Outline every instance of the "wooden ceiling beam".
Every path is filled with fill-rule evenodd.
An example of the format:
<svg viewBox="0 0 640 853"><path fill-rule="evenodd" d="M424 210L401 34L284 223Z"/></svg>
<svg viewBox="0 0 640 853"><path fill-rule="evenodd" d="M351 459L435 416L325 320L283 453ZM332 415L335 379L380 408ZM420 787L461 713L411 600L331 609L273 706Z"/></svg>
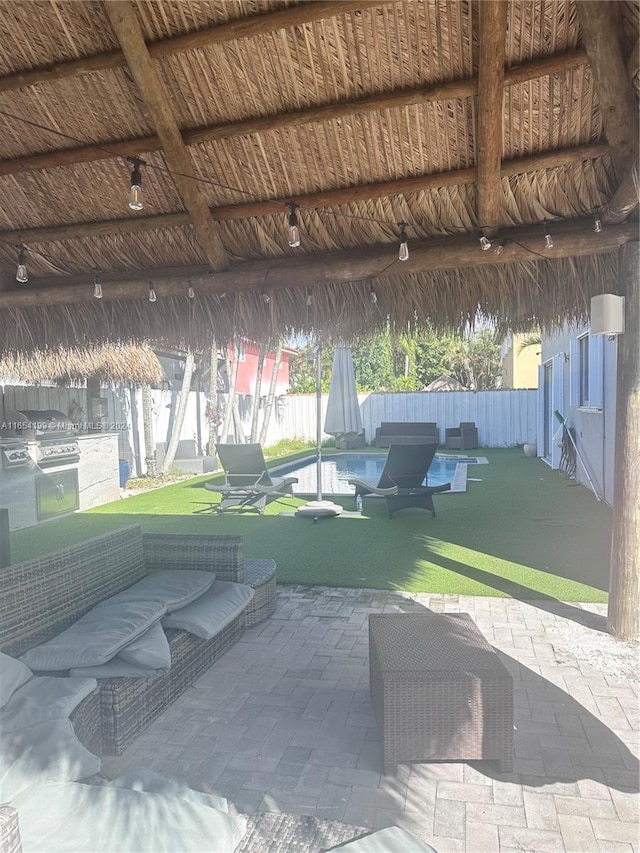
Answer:
<svg viewBox="0 0 640 853"><path fill-rule="evenodd" d="M162 269L137 271L135 277L102 273L103 300L146 299L151 281L159 298L184 294L189 284L199 293L217 295L259 290L275 291L285 288L298 288L334 283L369 282L379 277L389 279L436 270L449 270L481 265L502 265L517 262L539 261L541 255L553 259L613 252L623 244L637 239L637 225L630 223L605 227L600 234L594 234L591 221L580 220L555 224L553 230L554 248L545 252L541 229L532 227L504 230L499 234L503 248L499 256L493 251L482 251L475 236L468 235L432 240L412 240L410 258L405 262L390 263L396 248L388 244L337 252L323 253L296 258L278 258L237 264L230 270L218 273L202 273L202 268L190 268L167 276ZM28 286L0 293L0 308L93 302L93 283L88 275L80 282L61 284L59 279L31 280Z"/></svg>
<svg viewBox="0 0 640 853"><path fill-rule="evenodd" d="M473 167L409 178L320 192L302 196L210 208L210 216L217 221L229 221L269 215L285 214L287 202L298 204L304 217L304 210L338 206L342 204L369 200L475 182L477 178L477 169ZM44 243L117 234L129 234L138 232L184 226L191 223L189 214L180 212L153 216L122 219L0 232L0 241L15 244ZM609 148L605 143L591 144L502 162L501 177L507 177L528 172L556 168L588 160L597 159L608 154Z"/></svg>
<svg viewBox="0 0 640 853"><path fill-rule="evenodd" d="M344 13L381 5L387 5L394 0L327 0L316 0L316 2L303 2L296 6L276 11L228 22L217 26L148 44L148 52L156 59L180 52L203 48L213 45L254 37L332 17ZM75 60L59 63L0 77L0 92L15 90L45 82L53 82L122 67L128 64L121 49Z"/></svg>
<svg viewBox="0 0 640 853"><path fill-rule="evenodd" d="M396 109L413 105L472 97L478 93L478 79L471 78L430 86L422 86L314 107L187 130L181 132L186 145L193 145L286 128L389 109ZM161 149L161 144L157 134L133 139L47 152L4 160L0 164L0 176L98 161L115 157L125 157ZM529 80L563 72L586 64L586 54L581 49L527 63L507 70L504 76L505 86L518 85Z"/></svg>
<svg viewBox="0 0 640 853"><path fill-rule="evenodd" d="M134 8L130 0L121 0L117 3L105 3L105 9L139 91L141 97L156 128L173 179L192 220L197 239L213 270L219 270L228 266L228 259L216 226L211 218L206 198L194 177L194 164L184 143L168 96L161 81L156 65L146 47Z"/></svg>
<svg viewBox="0 0 640 853"><path fill-rule="evenodd" d="M503 104L508 6L508 0L479 3L479 54L476 157L478 175L478 220L483 229L484 234L488 237L493 235L499 222L502 204L501 167L503 144Z"/></svg>
<svg viewBox="0 0 640 853"><path fill-rule="evenodd" d="M603 220L607 222L619 222L628 216L638 205L637 175L639 147L638 120L638 102L621 49L620 40L620 15L619 4L604 0L580 0L576 4L578 19L582 32L584 45L591 69L602 115L606 137L612 149L612 155L619 183L618 189L603 212Z"/></svg>

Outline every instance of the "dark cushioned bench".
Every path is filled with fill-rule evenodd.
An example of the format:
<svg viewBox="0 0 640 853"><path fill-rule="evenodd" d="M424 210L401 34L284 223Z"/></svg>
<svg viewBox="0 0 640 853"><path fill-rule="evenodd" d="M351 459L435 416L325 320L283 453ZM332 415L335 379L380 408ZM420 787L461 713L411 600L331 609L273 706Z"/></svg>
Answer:
<svg viewBox="0 0 640 853"><path fill-rule="evenodd" d="M376 430L374 444L378 447L388 447L392 444L414 444L434 442L439 444L439 431L436 422L383 422Z"/></svg>

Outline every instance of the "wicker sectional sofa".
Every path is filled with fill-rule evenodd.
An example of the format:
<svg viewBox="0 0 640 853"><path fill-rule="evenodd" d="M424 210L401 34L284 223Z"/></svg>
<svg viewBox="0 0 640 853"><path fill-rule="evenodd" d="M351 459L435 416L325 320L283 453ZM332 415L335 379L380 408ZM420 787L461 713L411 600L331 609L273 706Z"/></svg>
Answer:
<svg viewBox="0 0 640 853"><path fill-rule="evenodd" d="M216 580L243 582L243 538L235 535L142 534L140 526L130 526L113 531L47 555L0 569L0 650L16 658L29 649L50 639L71 625L97 604L139 580L152 570L185 569L216 572ZM168 674L154 679L119 677L99 680L97 689L84 700L71 717L78 737L93 753L118 755L169 705L221 656L244 632L246 619L244 610L212 639L204 640L180 630L166 630L171 650L172 664Z"/></svg>

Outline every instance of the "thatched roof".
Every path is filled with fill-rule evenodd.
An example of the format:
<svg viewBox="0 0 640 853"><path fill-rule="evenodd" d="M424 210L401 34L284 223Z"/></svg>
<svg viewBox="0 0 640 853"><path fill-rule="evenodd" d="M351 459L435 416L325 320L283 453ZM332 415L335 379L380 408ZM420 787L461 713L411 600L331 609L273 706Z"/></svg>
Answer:
<svg viewBox="0 0 640 853"><path fill-rule="evenodd" d="M443 374L424 387L424 391L434 392L447 391L467 391L468 389L454 377Z"/></svg>
<svg viewBox="0 0 640 853"><path fill-rule="evenodd" d="M0 358L0 374L3 378L36 383L48 380L63 382L72 382L94 376L106 383L134 382L139 384L160 382L164 376L164 372L156 355L148 345L122 344L111 343L83 348L78 347L41 349L35 349L29 352L19 351L9 352Z"/></svg>
<svg viewBox="0 0 640 853"><path fill-rule="evenodd" d="M459 327L482 310L515 330L587 315L590 295L615 287L617 246L637 236L637 224L625 220L638 197L631 168L637 155L637 40L640 15L636 0L617 3L532 0L385 2L291 2L284 0L150 0L2 3L0 7L0 336L5 348L24 349L109 340L147 339L173 346L191 342L206 348L212 328L221 339L235 331L255 339L319 327L345 337L390 323L404 329L414 323ZM134 213L126 204L133 154L142 157L144 209ZM289 202L299 204L301 246L287 245ZM18 243L27 245L28 284L15 282ZM398 261L399 222L406 222L411 258ZM94 267L100 267L104 299L93 299ZM603 231L592 233L595 208L602 208ZM494 244L487 252L478 245L481 227ZM554 247L546 249L544 220L549 220ZM152 304L146 298L152 281L159 299Z"/></svg>

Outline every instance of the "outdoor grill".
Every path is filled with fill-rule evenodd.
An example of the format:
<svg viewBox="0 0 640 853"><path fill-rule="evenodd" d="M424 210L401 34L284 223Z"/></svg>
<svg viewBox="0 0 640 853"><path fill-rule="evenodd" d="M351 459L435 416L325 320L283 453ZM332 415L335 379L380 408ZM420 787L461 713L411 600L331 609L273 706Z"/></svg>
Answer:
<svg viewBox="0 0 640 853"><path fill-rule="evenodd" d="M25 450L40 467L58 465L71 464L79 461L79 447L76 437L76 427L63 412L56 410L22 410L5 412L0 439L0 445L3 451L3 464L21 464L19 460ZM11 460L7 460L7 454L11 455Z"/></svg>

